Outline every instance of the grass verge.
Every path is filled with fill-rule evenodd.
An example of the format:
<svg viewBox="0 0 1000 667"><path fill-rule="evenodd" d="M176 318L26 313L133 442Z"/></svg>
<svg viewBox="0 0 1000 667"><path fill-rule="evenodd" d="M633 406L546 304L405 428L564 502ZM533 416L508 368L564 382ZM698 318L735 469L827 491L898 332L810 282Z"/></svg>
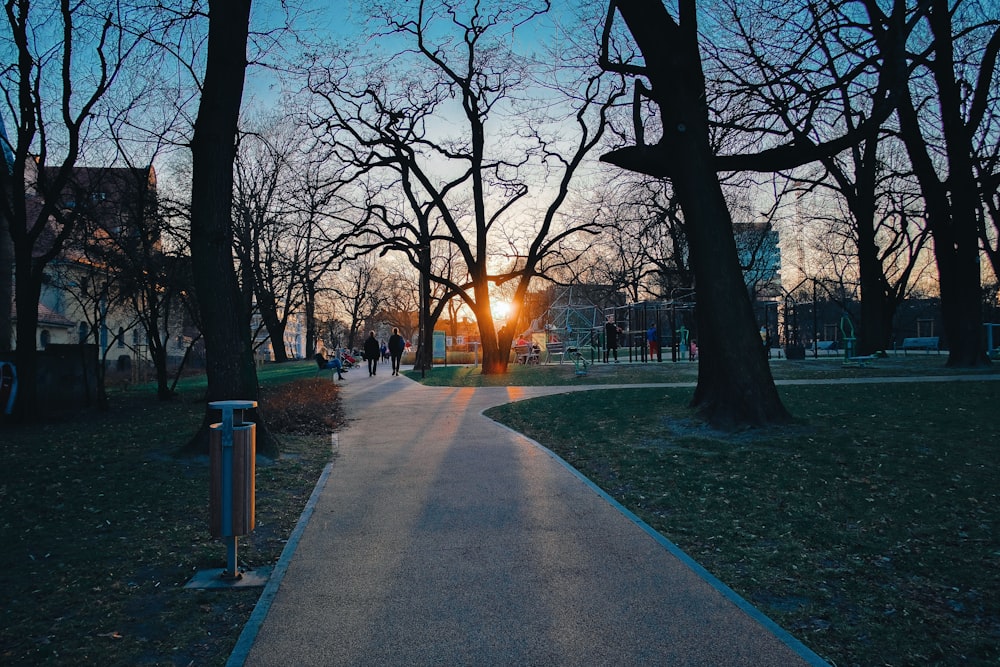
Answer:
<svg viewBox="0 0 1000 667"><path fill-rule="evenodd" d="M534 365L511 364L506 375L482 375L480 366L436 366L421 377L421 372L407 371L408 376L429 386L556 386L696 382L698 364L684 360L676 362L634 363L627 361L627 355L621 354L622 361L618 363L590 363L588 358L587 375L578 376L571 362ZM845 365L842 356L830 355L798 361L773 358L771 362L772 375L776 380L795 379L816 379L933 376L951 375L957 372L944 366L946 356L934 354L915 354L911 355L891 355L886 358L868 362L863 367L855 363ZM997 374L997 368L990 367L981 370L961 371L962 375Z"/></svg>
<svg viewBox="0 0 1000 667"><path fill-rule="evenodd" d="M997 665L1000 655L1000 546L996 531L1000 429L994 410L1000 398L1000 382L784 387L781 396L799 422L786 428L726 434L711 431L690 420L686 406L691 390L663 388L599 390L539 398L493 408L487 414L539 441L567 461L799 639L836 665Z"/></svg>
<svg viewBox="0 0 1000 667"><path fill-rule="evenodd" d="M8 664L57 665L224 665L262 590L197 591L182 588L196 571L226 567L225 545L208 534L208 457L180 458L175 454L200 425L204 409L198 379L191 379L176 401L160 404L149 390L115 394L111 413L77 415L72 421L2 429L5 464L0 470L0 501L4 509L0 529L0 581L5 601L0 630L0 662ZM283 443L283 456L275 461L258 460L256 487L256 529L238 542L240 565L250 569L274 564L331 454L329 433L341 423L335 385L327 379L313 379L315 364L293 364L260 372L265 389L260 404Z"/></svg>

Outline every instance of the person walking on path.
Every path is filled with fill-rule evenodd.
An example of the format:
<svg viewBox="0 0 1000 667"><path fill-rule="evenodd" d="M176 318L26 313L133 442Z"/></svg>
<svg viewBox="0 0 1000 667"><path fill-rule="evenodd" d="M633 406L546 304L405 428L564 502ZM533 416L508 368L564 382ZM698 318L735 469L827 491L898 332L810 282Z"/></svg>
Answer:
<svg viewBox="0 0 1000 667"><path fill-rule="evenodd" d="M388 341L388 348L391 361L392 371L392 375L399 376L399 369L402 355L405 349L405 341L399 333L399 328L393 328L392 333Z"/></svg>
<svg viewBox="0 0 1000 667"><path fill-rule="evenodd" d="M368 368L370 377L376 375L378 364L380 357L380 347L374 331L371 331L368 338L365 341L363 347L364 356L368 363Z"/></svg>

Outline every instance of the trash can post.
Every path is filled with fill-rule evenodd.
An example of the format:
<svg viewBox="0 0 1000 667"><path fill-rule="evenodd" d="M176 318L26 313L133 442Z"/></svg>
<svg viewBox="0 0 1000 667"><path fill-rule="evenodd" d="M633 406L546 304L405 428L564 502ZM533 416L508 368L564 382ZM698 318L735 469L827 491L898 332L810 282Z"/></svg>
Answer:
<svg viewBox="0 0 1000 667"><path fill-rule="evenodd" d="M209 402L210 408L221 411L223 420L210 426L210 526L213 536L222 537L227 549L227 567L220 576L224 579L241 579L237 558L237 537L252 531L254 522L255 424L243 420L243 411L257 407L257 401L228 400Z"/></svg>

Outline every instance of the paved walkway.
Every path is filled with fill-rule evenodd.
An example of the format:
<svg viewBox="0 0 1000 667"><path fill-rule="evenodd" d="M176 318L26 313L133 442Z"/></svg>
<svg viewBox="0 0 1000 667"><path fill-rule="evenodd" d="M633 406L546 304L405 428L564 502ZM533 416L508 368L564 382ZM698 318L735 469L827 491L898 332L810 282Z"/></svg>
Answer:
<svg viewBox="0 0 1000 667"><path fill-rule="evenodd" d="M565 391L565 387L497 388L429 388L385 371L372 379L361 369L349 373L341 391L350 424L334 439L338 455L323 477L230 660L232 666L382 665L555 665L788 666L827 664L718 582L677 549L538 444L482 416L484 408L517 399Z"/></svg>

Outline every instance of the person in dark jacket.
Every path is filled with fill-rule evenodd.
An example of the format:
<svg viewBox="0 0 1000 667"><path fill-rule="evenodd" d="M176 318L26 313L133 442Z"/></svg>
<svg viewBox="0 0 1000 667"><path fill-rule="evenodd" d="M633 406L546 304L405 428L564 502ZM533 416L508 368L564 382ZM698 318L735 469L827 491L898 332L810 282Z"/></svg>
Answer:
<svg viewBox="0 0 1000 667"><path fill-rule="evenodd" d="M392 334L388 341L388 346L392 368L392 375L398 376L401 358L405 349L405 341L399 333L398 328L393 328Z"/></svg>
<svg viewBox="0 0 1000 667"><path fill-rule="evenodd" d="M335 356L334 358L328 360L322 351L320 351L315 355L315 359L320 369L331 369L336 370L338 379L343 380L343 372L346 372L340 359Z"/></svg>
<svg viewBox="0 0 1000 667"><path fill-rule="evenodd" d="M368 338L365 341L363 347L364 356L368 363L369 376L375 376L380 356L380 347L374 331L371 331Z"/></svg>
<svg viewBox="0 0 1000 667"><path fill-rule="evenodd" d="M605 339L604 362L609 363L609 353L613 356L615 363L618 363L618 335L622 333L622 329L617 324L614 320L613 315L608 315L605 325Z"/></svg>

